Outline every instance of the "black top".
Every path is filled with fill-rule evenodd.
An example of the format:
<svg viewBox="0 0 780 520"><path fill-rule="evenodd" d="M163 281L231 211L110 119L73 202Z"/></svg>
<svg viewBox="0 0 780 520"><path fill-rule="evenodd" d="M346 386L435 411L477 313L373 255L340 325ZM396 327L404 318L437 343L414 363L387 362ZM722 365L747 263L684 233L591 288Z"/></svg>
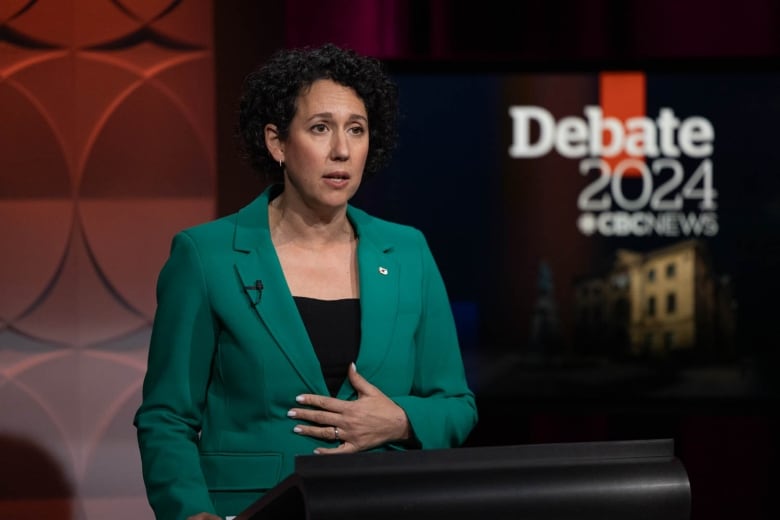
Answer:
<svg viewBox="0 0 780 520"><path fill-rule="evenodd" d="M361 332L360 327L360 299L322 300L296 296L294 299L307 330L316 354L319 360L326 383L331 395L335 396L346 377L349 365L356 360L359 349Z"/></svg>

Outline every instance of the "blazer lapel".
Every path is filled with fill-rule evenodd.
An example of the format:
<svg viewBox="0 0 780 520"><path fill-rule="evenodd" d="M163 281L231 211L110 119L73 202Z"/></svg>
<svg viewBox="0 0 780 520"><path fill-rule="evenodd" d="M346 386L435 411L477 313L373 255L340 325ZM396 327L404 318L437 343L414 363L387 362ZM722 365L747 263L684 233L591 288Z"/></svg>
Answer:
<svg viewBox="0 0 780 520"><path fill-rule="evenodd" d="M238 253L235 264L236 271L246 292L243 296L252 305L265 326L312 393L329 395L322 373L321 368L307 332L287 285L270 236L267 207L269 200L269 194L277 187L270 187L254 201L240 211L237 216L234 246Z"/></svg>
<svg viewBox="0 0 780 520"><path fill-rule="evenodd" d="M360 284L361 316L361 343L357 361L358 368L363 376L369 378L378 370L386 356L396 319L399 300L400 280L398 267L392 255L393 249L391 244L382 242L382 238L373 234L370 223L371 217L360 210L350 207L348 213L358 233L358 260Z"/></svg>

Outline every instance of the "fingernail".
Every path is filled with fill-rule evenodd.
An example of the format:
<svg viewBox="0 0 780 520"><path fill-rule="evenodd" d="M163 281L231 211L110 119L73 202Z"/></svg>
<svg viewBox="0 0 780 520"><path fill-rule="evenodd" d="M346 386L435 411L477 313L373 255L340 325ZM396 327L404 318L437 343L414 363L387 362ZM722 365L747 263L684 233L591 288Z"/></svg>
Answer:
<svg viewBox="0 0 780 520"><path fill-rule="evenodd" d="M356 371L356 366L354 362L352 362L350 366L353 371Z"/></svg>
<svg viewBox="0 0 780 520"><path fill-rule="evenodd" d="M297 395L295 399L298 403L303 403L304 401L304 397L301 395Z"/></svg>
<svg viewBox="0 0 780 520"><path fill-rule="evenodd" d="M302 429L298 426L297 426L293 428L293 431L296 433L301 433Z"/></svg>
<svg viewBox="0 0 780 520"><path fill-rule="evenodd" d="M290 410L287 412L287 416L290 417L295 417L296 415L296 411L294 410Z"/></svg>
<svg viewBox="0 0 780 520"><path fill-rule="evenodd" d="M320 450L318 449L314 449L313 452L315 455L319 455L320 454Z"/></svg>

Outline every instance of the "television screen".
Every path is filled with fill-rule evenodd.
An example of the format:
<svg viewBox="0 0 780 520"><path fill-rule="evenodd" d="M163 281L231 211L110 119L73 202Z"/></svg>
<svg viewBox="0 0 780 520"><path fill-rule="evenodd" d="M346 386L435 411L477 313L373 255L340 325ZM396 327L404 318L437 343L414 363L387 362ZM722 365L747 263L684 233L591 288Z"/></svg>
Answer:
<svg viewBox="0 0 780 520"><path fill-rule="evenodd" d="M450 294L470 382L478 393L552 400L764 399L776 396L778 273L780 247L780 68L756 62L710 64L674 62L619 66L524 67L520 64L390 63L399 85L402 113L399 149L390 169L366 181L354 203L378 216L413 225L425 232Z"/></svg>

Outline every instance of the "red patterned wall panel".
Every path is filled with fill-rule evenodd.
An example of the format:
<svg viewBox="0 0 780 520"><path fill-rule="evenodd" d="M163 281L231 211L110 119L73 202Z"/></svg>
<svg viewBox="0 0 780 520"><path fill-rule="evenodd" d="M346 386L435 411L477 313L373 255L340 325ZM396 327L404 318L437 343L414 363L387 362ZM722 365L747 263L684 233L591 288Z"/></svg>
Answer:
<svg viewBox="0 0 780 520"><path fill-rule="evenodd" d="M0 518L152 518L144 496L132 417L138 404L154 307L154 285L174 231L215 216L216 157L214 100L213 9L211 0L1 0L0 9L0 333Z"/></svg>

